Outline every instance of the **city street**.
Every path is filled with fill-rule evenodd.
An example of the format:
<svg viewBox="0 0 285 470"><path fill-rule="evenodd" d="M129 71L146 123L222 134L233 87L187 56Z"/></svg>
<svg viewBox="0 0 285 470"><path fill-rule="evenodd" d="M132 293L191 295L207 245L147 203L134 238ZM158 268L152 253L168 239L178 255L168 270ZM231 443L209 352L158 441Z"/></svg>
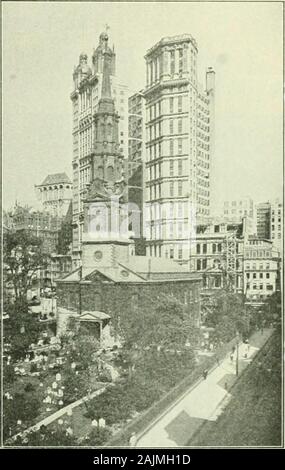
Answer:
<svg viewBox="0 0 285 470"><path fill-rule="evenodd" d="M206 420L216 420L223 408L231 397L230 393L226 390L234 379L236 372L236 352L232 361L229 355L216 367L210 372L206 380L202 379L183 395L175 404L170 406L141 436L138 436L137 447L148 448L157 448L178 447L190 445L189 441L191 437L203 423ZM247 345L243 343L239 346L239 369L241 373L245 369L262 345L263 346L273 331L268 329L262 333L258 332L253 335L250 340L250 346L246 359L244 356L247 350Z"/></svg>

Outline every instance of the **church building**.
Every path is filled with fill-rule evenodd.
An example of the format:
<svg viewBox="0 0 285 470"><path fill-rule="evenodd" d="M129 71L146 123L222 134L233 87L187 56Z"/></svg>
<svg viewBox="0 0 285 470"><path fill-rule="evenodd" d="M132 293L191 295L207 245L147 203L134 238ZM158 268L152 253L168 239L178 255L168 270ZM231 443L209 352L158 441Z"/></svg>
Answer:
<svg viewBox="0 0 285 470"><path fill-rule="evenodd" d="M153 308L153 300L163 293L173 296L182 302L197 327L200 322L200 296L201 276L195 273L191 273L184 267L171 260L154 258L143 256L135 256L134 242L130 237L129 227L130 209L128 203L128 176L125 170L124 158L120 150L118 125L119 121L111 91L112 53L108 47L106 37L105 48L102 48L103 62L102 90L97 112L94 116L94 146L92 154L90 183L86 187L83 202L82 265L57 283L57 333L62 334L68 326L68 321L72 316L89 331L93 332L105 347L113 343L119 319L125 312L130 314L135 310L142 313Z"/></svg>

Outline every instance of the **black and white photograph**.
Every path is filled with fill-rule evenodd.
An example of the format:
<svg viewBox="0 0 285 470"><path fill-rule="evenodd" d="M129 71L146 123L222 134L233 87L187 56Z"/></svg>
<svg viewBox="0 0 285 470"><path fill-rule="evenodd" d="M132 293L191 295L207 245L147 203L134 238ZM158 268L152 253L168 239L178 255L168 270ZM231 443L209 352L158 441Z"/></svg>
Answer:
<svg viewBox="0 0 285 470"><path fill-rule="evenodd" d="M97 449L94 465L105 465L104 449L182 449L283 448L283 269L284 187L283 120L284 88L283 65L283 2L194 2L139 2L3 1L2 6L2 218L1 372L2 388L1 415L2 449L67 448Z"/></svg>

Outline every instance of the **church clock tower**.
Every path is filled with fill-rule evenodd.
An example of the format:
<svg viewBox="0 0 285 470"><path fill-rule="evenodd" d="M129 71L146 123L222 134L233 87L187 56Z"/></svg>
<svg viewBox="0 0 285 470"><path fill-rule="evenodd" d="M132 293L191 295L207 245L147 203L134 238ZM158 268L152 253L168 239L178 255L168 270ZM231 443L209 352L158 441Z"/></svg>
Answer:
<svg viewBox="0 0 285 470"><path fill-rule="evenodd" d="M112 72L114 52L108 47L108 35L105 33L100 36L101 51L103 64L102 90L97 112L94 116L94 145L91 166L91 181L87 188L84 200L84 228L82 240L82 267L83 275L93 268L100 267L114 267L118 261L128 261L131 241L129 238L128 225L128 198L127 183L125 177L125 161L119 147L119 134L118 130L119 116L115 109L114 101L111 95L111 83L110 76Z"/></svg>

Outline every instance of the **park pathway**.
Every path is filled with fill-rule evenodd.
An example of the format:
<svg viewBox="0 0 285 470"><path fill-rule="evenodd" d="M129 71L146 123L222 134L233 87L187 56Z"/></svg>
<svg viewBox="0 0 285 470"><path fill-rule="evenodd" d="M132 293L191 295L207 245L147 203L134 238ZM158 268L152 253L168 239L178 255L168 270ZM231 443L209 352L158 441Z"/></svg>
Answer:
<svg viewBox="0 0 285 470"><path fill-rule="evenodd" d="M193 435L206 420L216 420L219 415L230 399L231 395L227 390L235 380L236 368L236 354L231 361L229 353L223 360L210 371L206 380L201 379L192 386L174 403L165 411L139 435L136 447L147 448L158 448L179 447L186 446ZM266 329L262 332L259 331L253 334L249 342L250 346L246 359L245 355L247 347L243 342L239 346L239 358L238 365L240 374L246 368L258 351L266 342L274 330Z"/></svg>
<svg viewBox="0 0 285 470"><path fill-rule="evenodd" d="M87 395L82 398L75 401L63 407L57 411L42 420L38 422L34 425L18 433L11 437L14 441L17 437L30 432L39 430L41 426L47 426L59 419L65 416L68 416L68 413L73 413L73 410L77 408L85 402L87 402L105 391L107 387L103 387Z"/></svg>

